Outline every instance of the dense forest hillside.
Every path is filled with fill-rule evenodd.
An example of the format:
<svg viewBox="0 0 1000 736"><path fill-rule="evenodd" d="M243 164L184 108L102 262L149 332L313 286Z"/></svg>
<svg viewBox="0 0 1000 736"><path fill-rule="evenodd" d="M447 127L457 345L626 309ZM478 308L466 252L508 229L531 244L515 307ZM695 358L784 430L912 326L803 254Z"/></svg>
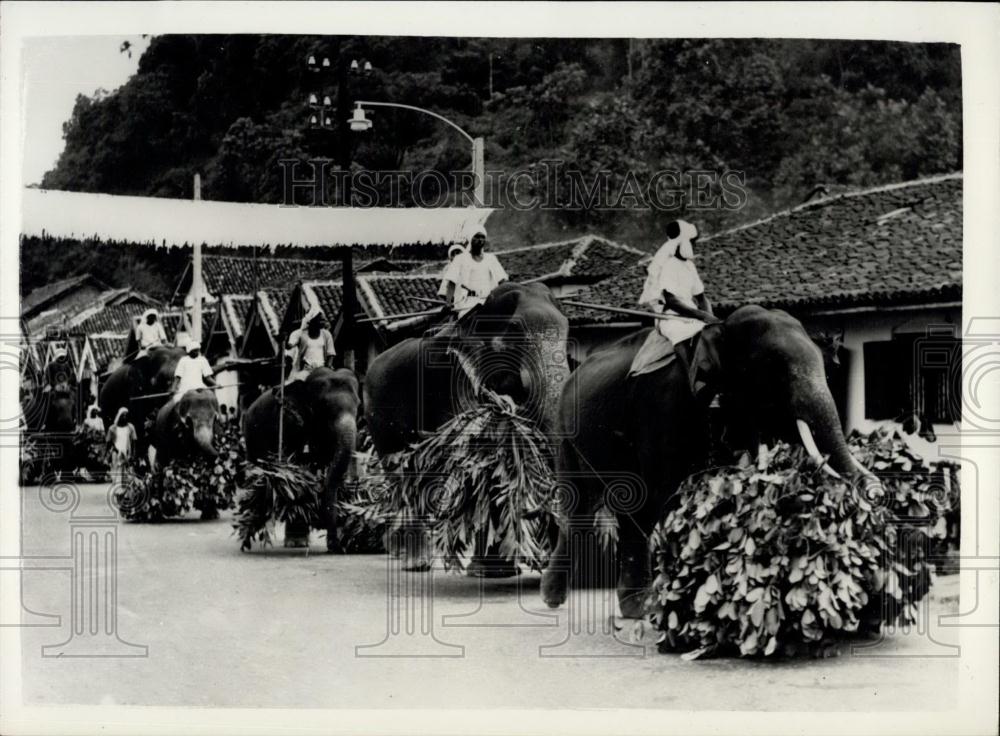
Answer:
<svg viewBox="0 0 1000 736"><path fill-rule="evenodd" d="M430 108L484 139L487 170L535 173L527 193L556 206L503 209L490 219L490 233L497 246L526 245L591 230L647 249L662 240L662 224L686 213L708 232L796 204L821 187L833 192L961 169L961 73L959 48L952 45L781 40L617 40L392 38L276 36L165 36L152 39L132 80L114 92L78 98L72 117L63 125L67 148L41 185L57 189L170 197L190 197L194 172L203 174L205 199L278 203L282 198L282 160L336 159L338 132L310 130L308 94L329 95L335 112L338 86L334 74L310 73L305 61L310 54L371 62L373 73L350 76L350 98L390 101ZM354 170L453 172L468 168L470 155L466 140L430 117L392 110L374 111L372 131L350 134L350 156ZM747 194L735 206L696 208L693 197L675 199L672 210L644 206L643 197L613 197L656 180L656 171L715 171L707 188L718 195L721 172L737 171ZM614 207L586 207L588 190L537 176L553 162L585 183L604 174ZM420 204L421 192L405 191L398 204ZM438 202L454 202L454 190Z"/></svg>

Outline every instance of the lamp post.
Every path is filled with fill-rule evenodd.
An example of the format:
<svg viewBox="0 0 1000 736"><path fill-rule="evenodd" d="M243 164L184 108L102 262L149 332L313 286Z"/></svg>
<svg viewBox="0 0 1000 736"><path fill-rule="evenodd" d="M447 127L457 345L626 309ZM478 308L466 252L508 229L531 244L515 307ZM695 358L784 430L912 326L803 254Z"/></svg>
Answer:
<svg viewBox="0 0 1000 736"><path fill-rule="evenodd" d="M336 132L336 164L345 174L342 179L341 201L350 206L351 196L350 166L352 158L350 128L347 123L350 106L349 79L350 75L370 76L373 70L372 64L366 60L351 59L348 63L346 56L339 54L334 58L310 54L307 58L307 71L320 77L324 74L336 73L337 92L336 111L329 95L323 89L309 94L308 105L310 111L308 120L310 129ZM347 247L343 256L343 286L344 290L342 310L347 347L343 355L344 366L353 369L355 365L357 332L354 323L354 314L358 311L354 278L352 249Z"/></svg>
<svg viewBox="0 0 1000 736"><path fill-rule="evenodd" d="M365 107L382 107L402 109L429 115L445 123L461 134L472 146L472 170L474 178L474 206L480 207L484 206L484 189L485 181L484 158L484 142L482 137L473 137L462 128L451 120L435 112L422 108L410 105L395 103L357 100L351 117L347 121L352 131L357 132L364 132L370 130L373 124L365 115Z"/></svg>

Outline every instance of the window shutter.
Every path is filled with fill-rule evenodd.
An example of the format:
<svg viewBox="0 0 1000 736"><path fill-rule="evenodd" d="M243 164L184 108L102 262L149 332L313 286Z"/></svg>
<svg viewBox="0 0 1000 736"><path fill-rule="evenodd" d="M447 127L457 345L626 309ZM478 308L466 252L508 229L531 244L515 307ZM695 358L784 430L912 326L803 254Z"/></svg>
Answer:
<svg viewBox="0 0 1000 736"><path fill-rule="evenodd" d="M863 347L865 386L865 418L873 420L892 420L899 416L905 409L913 378L911 352L913 346L895 341L865 343Z"/></svg>

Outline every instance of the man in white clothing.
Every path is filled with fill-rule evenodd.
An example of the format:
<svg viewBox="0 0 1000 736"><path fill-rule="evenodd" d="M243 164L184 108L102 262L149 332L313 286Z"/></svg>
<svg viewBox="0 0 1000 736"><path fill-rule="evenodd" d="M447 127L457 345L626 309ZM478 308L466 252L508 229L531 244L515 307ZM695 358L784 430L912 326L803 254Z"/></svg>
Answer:
<svg viewBox="0 0 1000 736"><path fill-rule="evenodd" d="M495 288L508 279L508 275L494 254L485 252L487 238L485 228L479 227L471 237L468 251L457 254L454 260L445 273L446 289L445 297L451 302L460 319L476 307L481 305Z"/></svg>
<svg viewBox="0 0 1000 736"><path fill-rule="evenodd" d="M287 340L286 347L293 350L293 371L287 383L298 380L304 380L316 367L333 367L336 354L334 339L330 330L326 328L323 314L318 306L312 305L301 320L300 327L293 331Z"/></svg>
<svg viewBox="0 0 1000 736"><path fill-rule="evenodd" d="M652 332L637 354L630 369L630 376L640 375L666 365L675 356L683 362L686 370L691 374L691 342L707 325L718 322L713 313L694 263L693 242L699 235L693 224L680 220L669 224L667 228L668 239L660 248L648 266L648 274L639 301L640 305L651 307L670 318L657 320L657 329Z"/></svg>
<svg viewBox="0 0 1000 736"><path fill-rule="evenodd" d="M196 341L188 339L185 347L187 354L179 359L175 369L174 384L174 400L180 399L187 391L215 386L214 373L206 358L200 354L200 346Z"/></svg>
<svg viewBox="0 0 1000 736"><path fill-rule="evenodd" d="M448 299L449 291L449 285L454 285L455 291L455 299L464 298L464 289L457 285L460 279L458 272L459 267L456 263L457 257L465 252L465 246L458 244L452 244L448 251L448 262L442 274L442 279L437 295L453 302L453 299Z"/></svg>
<svg viewBox="0 0 1000 736"><path fill-rule="evenodd" d="M150 349L166 344L167 338L163 326L156 309L149 308L145 311L136 326L135 331L139 351L136 357L140 358L145 357Z"/></svg>

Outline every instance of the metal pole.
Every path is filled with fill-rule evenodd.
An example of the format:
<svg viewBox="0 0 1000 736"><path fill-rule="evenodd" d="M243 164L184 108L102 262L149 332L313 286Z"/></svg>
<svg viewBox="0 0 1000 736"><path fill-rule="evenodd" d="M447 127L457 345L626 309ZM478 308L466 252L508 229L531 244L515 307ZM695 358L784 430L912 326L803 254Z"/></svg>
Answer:
<svg viewBox="0 0 1000 736"><path fill-rule="evenodd" d="M279 401L278 440L277 459L279 463L283 461L283 418L284 400L285 378L285 340L283 335L278 332L279 344L278 348L279 352L280 368Z"/></svg>
<svg viewBox="0 0 1000 736"><path fill-rule="evenodd" d="M193 301L192 312L191 336L194 341L201 345L202 309L202 246L197 240L193 247L193 264L192 297ZM194 177L194 201L201 201L201 181L200 174L196 173Z"/></svg>
<svg viewBox="0 0 1000 736"><path fill-rule="evenodd" d="M484 139L481 137L476 137L473 141L473 166L474 184L475 188L474 193L474 207L485 207L485 176L484 153Z"/></svg>
<svg viewBox="0 0 1000 736"><path fill-rule="evenodd" d="M360 332L357 328L358 323L355 317L357 310L356 282L353 265L353 249L348 245L343 260L343 303L342 308L343 320L342 329L347 331L343 361L343 366L353 371L356 365L356 351L361 348L360 341L361 337Z"/></svg>

